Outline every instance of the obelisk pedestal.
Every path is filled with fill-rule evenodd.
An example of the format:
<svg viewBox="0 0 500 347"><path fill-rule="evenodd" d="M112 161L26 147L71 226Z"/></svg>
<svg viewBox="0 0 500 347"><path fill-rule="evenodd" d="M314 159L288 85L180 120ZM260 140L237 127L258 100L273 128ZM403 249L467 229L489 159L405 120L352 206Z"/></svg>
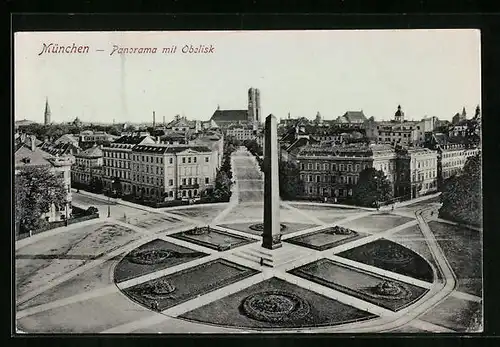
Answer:
<svg viewBox="0 0 500 347"><path fill-rule="evenodd" d="M264 150L264 161L263 165L264 177L264 227L262 248L273 250L282 246L281 241L280 218L279 170L278 159L278 147L277 124L276 117L271 114L267 117L265 122L264 139L265 143Z"/></svg>

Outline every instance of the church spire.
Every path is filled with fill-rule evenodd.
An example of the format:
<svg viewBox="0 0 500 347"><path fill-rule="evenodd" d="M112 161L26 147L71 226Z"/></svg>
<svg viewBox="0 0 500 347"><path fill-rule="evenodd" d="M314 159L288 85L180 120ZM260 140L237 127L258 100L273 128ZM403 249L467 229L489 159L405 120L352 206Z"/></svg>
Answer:
<svg viewBox="0 0 500 347"><path fill-rule="evenodd" d="M44 116L44 123L45 125L49 125L51 122L51 114L50 107L48 101L48 97L46 97L45 109Z"/></svg>

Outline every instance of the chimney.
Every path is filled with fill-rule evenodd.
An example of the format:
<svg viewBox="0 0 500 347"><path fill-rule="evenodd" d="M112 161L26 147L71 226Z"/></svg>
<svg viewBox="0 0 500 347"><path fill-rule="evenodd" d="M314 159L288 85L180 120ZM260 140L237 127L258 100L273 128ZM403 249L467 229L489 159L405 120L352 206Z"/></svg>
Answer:
<svg viewBox="0 0 500 347"><path fill-rule="evenodd" d="M153 130L155 127L155 111L153 111Z"/></svg>
<svg viewBox="0 0 500 347"><path fill-rule="evenodd" d="M35 143L36 138L35 135L31 135L30 137L31 143L31 150L34 151L35 151L36 145L36 141Z"/></svg>
<svg viewBox="0 0 500 347"><path fill-rule="evenodd" d="M163 126L165 126L165 116L163 116Z"/></svg>

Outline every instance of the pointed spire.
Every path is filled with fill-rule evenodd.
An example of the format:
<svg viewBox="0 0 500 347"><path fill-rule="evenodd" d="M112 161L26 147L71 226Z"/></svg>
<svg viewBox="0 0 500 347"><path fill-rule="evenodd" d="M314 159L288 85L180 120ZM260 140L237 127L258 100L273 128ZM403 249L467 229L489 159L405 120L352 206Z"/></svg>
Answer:
<svg viewBox="0 0 500 347"><path fill-rule="evenodd" d="M51 120L51 114L50 107L48 101L48 97L46 97L45 109L44 114L44 124L46 125L50 124Z"/></svg>

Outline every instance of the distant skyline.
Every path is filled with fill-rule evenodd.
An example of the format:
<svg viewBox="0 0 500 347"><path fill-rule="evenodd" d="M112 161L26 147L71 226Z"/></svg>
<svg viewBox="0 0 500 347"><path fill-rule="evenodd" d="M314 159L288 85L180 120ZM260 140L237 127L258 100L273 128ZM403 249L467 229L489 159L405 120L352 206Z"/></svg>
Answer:
<svg viewBox="0 0 500 347"><path fill-rule="evenodd" d="M476 106L481 104L480 31L475 30L378 30L374 31L279 31L203 32L50 32L16 33L14 40L14 64L15 120L25 119L43 123L46 97L49 101L52 122L69 122L77 117L84 122L117 123L127 122L144 123L152 121L152 111L156 112L156 122L170 121L178 114L189 119L209 120L219 104L221 109L247 109L247 90L251 87L260 88L263 117L271 113L278 118L314 117L319 110L324 119L335 119L348 111L363 111L366 116L381 120L391 120L399 104L407 118L418 120L426 116L449 120L465 106L468 117L473 116ZM40 53L44 44L89 46L89 53L74 54ZM156 53L111 54L114 44L121 47L158 48ZM214 53L198 54L182 54L183 45L214 47ZM162 53L162 47L171 48L177 44L176 53Z"/></svg>

